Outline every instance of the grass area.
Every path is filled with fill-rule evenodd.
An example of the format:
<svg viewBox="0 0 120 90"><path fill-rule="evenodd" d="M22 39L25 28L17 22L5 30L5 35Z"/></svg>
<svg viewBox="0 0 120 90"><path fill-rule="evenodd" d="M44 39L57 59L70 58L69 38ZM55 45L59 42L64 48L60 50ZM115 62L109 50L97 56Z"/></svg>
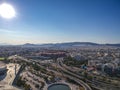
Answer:
<svg viewBox="0 0 120 90"><path fill-rule="evenodd" d="M0 56L0 61L5 60L5 58L1 57Z"/></svg>
<svg viewBox="0 0 120 90"><path fill-rule="evenodd" d="M80 60L80 61L75 59L75 58L69 56L69 57L64 58L64 59L63 63L67 65L67 66L71 66L80 67L80 65L85 64L87 64L88 60Z"/></svg>

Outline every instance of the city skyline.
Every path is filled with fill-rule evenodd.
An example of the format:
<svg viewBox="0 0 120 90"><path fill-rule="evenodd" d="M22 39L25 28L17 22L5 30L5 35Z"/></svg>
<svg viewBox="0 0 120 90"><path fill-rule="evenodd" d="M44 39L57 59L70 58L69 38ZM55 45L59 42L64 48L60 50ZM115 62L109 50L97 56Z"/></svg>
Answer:
<svg viewBox="0 0 120 90"><path fill-rule="evenodd" d="M0 5L3 3L7 3L12 5L15 9L16 13L15 17L11 19L7 19L3 18L0 15L0 43L16 44L33 43L37 44L44 43L52 43L73 42L86 42L105 43L120 43L120 35L119 37L120 31L120 17L119 19L120 13L120 1L118 0L89 0L56 0L38 0L34 0L34 3L33 0L23 0L25 1L19 0L2 0L1 2L0 0Z"/></svg>

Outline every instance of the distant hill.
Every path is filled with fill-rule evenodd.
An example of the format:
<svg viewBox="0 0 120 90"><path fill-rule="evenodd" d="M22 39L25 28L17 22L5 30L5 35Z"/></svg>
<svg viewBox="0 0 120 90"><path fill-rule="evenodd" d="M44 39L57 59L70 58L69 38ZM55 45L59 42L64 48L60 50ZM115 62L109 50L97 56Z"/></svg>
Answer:
<svg viewBox="0 0 120 90"><path fill-rule="evenodd" d="M27 43L23 45L25 46L89 46L94 45L98 45L100 44L89 42L70 42L66 43L62 43L48 44L33 44Z"/></svg>
<svg viewBox="0 0 120 90"><path fill-rule="evenodd" d="M25 46L37 46L37 44L25 43L27 44L22 45Z"/></svg>
<svg viewBox="0 0 120 90"><path fill-rule="evenodd" d="M104 44L107 46L113 46L120 47L120 44Z"/></svg>
<svg viewBox="0 0 120 90"><path fill-rule="evenodd" d="M89 42L70 42L66 43L62 43L48 44L33 44L27 43L22 46L27 47L33 47L37 46L42 47L70 47L83 46L96 46L100 45L100 44Z"/></svg>
<svg viewBox="0 0 120 90"><path fill-rule="evenodd" d="M63 43L55 43L41 44L34 44L28 43L21 45L18 46L29 47L72 47L85 46L111 46L120 47L120 44L101 44L89 42L67 42ZM0 46L8 45L10 44L0 43Z"/></svg>
<svg viewBox="0 0 120 90"><path fill-rule="evenodd" d="M60 43L57 45L70 46L89 46L94 45L98 45L100 44L89 42L70 42L68 43Z"/></svg>
<svg viewBox="0 0 120 90"><path fill-rule="evenodd" d="M55 45L53 44L35 44L27 43L21 46L28 47L51 47Z"/></svg>

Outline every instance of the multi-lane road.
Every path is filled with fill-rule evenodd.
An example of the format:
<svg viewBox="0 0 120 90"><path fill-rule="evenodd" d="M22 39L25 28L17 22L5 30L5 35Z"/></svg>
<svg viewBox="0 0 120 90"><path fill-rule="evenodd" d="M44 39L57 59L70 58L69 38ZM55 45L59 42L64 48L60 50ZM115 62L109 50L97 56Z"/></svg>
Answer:
<svg viewBox="0 0 120 90"><path fill-rule="evenodd" d="M66 69L62 62L62 58L60 59L58 59L57 62L58 66L56 67L58 67L65 72L70 73L68 74L71 74L66 76L74 80L78 83L86 89L84 90L92 90L90 86L81 80L80 80L82 77L71 72L67 70ZM71 75L73 76L70 76Z"/></svg>
<svg viewBox="0 0 120 90"><path fill-rule="evenodd" d="M91 87L86 83L79 79L81 79L81 76L77 75L69 71L69 70L66 69L64 66L62 62L62 59L59 59L57 60L57 63L56 63L58 68L60 68L63 71L67 73L63 73L64 76L69 78L77 82L80 85L83 87L84 87L85 90L92 90ZM20 57L18 56L19 58L22 59L23 61L26 61L26 62L33 62L34 61L34 62L39 62L35 60L28 60L22 57ZM54 71L54 72L57 72L57 71ZM68 73L68 74L65 74ZM44 68L44 67L43 68ZM52 70L53 71L53 70ZM60 73L60 72L59 73Z"/></svg>

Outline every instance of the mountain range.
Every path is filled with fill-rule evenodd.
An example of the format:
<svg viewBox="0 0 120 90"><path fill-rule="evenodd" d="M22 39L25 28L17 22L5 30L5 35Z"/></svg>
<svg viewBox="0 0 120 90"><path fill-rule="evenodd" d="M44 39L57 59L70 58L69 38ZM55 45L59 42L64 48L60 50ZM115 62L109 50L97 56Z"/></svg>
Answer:
<svg viewBox="0 0 120 90"><path fill-rule="evenodd" d="M113 46L120 47L120 44L101 44L89 42L69 42L65 43L59 43L51 44L53 43L48 44L50 43L46 44L35 44L27 43L21 46L30 47L36 47L34 46L39 47L69 47L82 46Z"/></svg>
<svg viewBox="0 0 120 90"><path fill-rule="evenodd" d="M15 46L19 46L28 47L71 47L84 46L111 46L120 47L120 44L101 44L89 42L66 42L64 43L55 43L41 44L36 44L28 43L21 45L14 45ZM13 45L3 43L0 43L0 46L8 46L9 45L10 47L11 45L12 47Z"/></svg>

